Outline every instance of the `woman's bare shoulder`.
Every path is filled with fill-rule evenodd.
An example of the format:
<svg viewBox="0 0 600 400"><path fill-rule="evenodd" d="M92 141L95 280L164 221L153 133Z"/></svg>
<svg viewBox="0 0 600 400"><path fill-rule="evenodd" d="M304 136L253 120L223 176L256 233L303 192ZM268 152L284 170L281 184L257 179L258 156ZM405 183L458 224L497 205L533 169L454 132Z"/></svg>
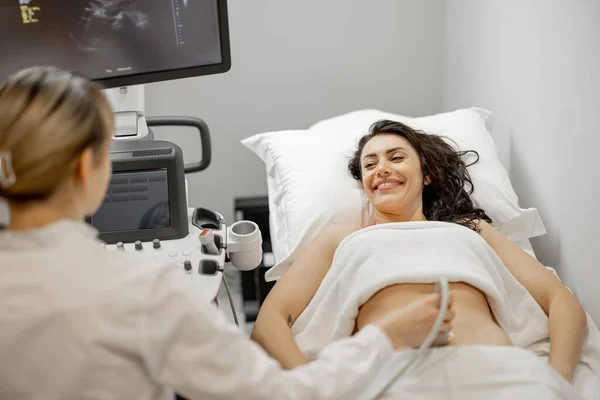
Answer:
<svg viewBox="0 0 600 400"><path fill-rule="evenodd" d="M362 228L360 225L351 223L341 222L336 222L328 225L324 228L321 234L328 237L331 241L331 244L337 247L342 240L352 233L357 231Z"/></svg>
<svg viewBox="0 0 600 400"><path fill-rule="evenodd" d="M494 228L494 227L484 220L480 219L476 219L473 221L478 231L478 232L482 237L487 238L490 234L494 234L490 232L497 232Z"/></svg>

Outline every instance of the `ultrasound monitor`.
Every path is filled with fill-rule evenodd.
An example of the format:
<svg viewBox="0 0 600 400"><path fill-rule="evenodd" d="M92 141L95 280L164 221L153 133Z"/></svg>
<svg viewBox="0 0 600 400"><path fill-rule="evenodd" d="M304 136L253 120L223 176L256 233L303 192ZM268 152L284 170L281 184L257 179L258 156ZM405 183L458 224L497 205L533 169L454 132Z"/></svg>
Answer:
<svg viewBox="0 0 600 400"><path fill-rule="evenodd" d="M104 200L100 207L87 221L100 232L100 239L109 244L134 242L138 240L142 241L177 239L188 235L187 205L185 189L185 180L182 150L175 144L165 141L134 141L130 142L114 142L109 153L113 167L113 171Z"/></svg>
<svg viewBox="0 0 600 400"><path fill-rule="evenodd" d="M0 4L0 81L23 68L42 65L52 65L102 83L107 88L140 84L194 76L220 73L228 71L231 65L226 0L3 0Z"/></svg>

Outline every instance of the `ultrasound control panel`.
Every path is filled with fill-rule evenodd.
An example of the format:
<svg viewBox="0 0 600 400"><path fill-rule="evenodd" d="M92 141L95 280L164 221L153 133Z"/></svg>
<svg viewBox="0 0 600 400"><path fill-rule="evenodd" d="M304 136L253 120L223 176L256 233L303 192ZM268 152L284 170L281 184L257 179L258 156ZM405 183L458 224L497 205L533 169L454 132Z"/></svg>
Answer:
<svg viewBox="0 0 600 400"><path fill-rule="evenodd" d="M204 209L188 209L189 222L188 228L190 233L185 237L180 239L166 240L155 239L149 240L136 240L132 242L118 242L114 244L107 244L105 248L109 251L137 253L141 256L148 257L160 263L170 265L180 270L189 277L191 283L195 285L195 290L200 290L209 300L213 300L217 295L222 279L222 274L226 260L225 240L227 228L219 214L213 213L217 218L213 220L210 231L212 235L214 246L205 246L206 241L201 235L206 235L207 229L194 225L192 221L195 214Z"/></svg>

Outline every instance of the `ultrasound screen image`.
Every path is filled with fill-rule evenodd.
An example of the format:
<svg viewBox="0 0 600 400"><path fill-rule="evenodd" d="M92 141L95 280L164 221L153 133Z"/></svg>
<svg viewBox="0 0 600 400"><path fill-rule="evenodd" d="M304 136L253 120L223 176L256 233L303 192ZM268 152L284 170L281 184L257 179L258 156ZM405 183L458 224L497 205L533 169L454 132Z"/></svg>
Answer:
<svg viewBox="0 0 600 400"><path fill-rule="evenodd" d="M169 206L167 169L138 172L119 172L113 173L104 201L100 208L91 218L91 223L99 232L104 233L122 231L134 231L139 230L169 228L171 224Z"/></svg>
<svg viewBox="0 0 600 400"><path fill-rule="evenodd" d="M91 79L97 79L217 64L222 63L217 0L3 0L0 4L0 81L18 70L35 65L52 65L78 73Z"/></svg>

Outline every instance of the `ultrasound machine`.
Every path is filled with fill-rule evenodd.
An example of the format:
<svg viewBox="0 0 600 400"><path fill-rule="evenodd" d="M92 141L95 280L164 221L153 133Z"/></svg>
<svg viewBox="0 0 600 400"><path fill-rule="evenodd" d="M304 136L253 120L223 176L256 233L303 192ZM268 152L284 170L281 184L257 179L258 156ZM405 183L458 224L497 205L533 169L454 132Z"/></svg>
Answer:
<svg viewBox="0 0 600 400"><path fill-rule="evenodd" d="M226 261L242 271L258 267L262 258L261 235L257 225L250 221L240 221L228 226L219 212L188 204L185 174L201 172L211 164L210 134L207 124L200 119L191 117L146 117L144 110L144 84L154 82L228 72L231 64L226 0L143 0L75 0L66 2L57 0L9 0L0 5L0 80L21 69L37 65L51 65L71 71L103 84L115 113L115 131L110 154L114 171L101 209L87 219L98 230L107 250L139 253L171 265L189 276L194 285L211 299L215 299L222 282L229 293L223 272ZM201 141L201 162L184 165L182 149L172 142L154 139L152 128L160 126L185 126L197 128ZM234 318L236 314L229 296Z"/></svg>

